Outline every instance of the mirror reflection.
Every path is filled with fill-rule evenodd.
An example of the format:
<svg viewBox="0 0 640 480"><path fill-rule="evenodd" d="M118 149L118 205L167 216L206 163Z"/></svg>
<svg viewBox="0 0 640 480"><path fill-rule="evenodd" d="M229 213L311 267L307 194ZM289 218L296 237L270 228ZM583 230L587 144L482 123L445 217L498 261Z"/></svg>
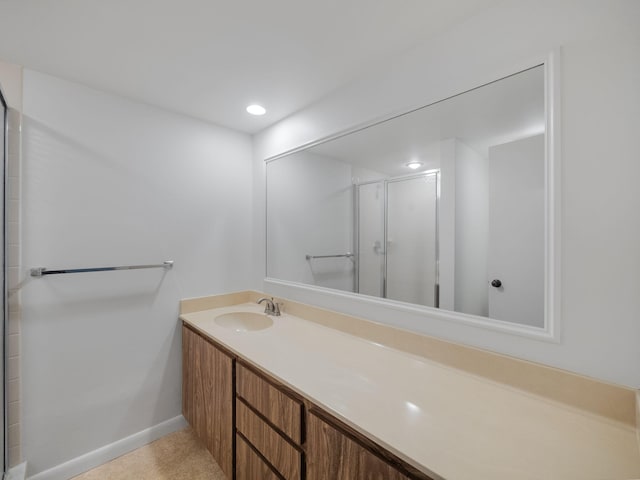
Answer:
<svg viewBox="0 0 640 480"><path fill-rule="evenodd" d="M267 277L308 284L539 327L544 327L545 135L544 65L541 65L434 104L269 162L267 166Z"/></svg>

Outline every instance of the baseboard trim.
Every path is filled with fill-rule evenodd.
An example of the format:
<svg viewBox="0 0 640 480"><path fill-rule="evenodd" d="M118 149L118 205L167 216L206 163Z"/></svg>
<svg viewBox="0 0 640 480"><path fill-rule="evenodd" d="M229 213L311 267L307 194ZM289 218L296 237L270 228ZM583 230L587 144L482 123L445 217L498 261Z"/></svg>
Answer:
<svg viewBox="0 0 640 480"><path fill-rule="evenodd" d="M180 415L173 418L90 452L49 469L28 477L28 480L66 480L105 463L147 444L163 436L185 428L188 422Z"/></svg>
<svg viewBox="0 0 640 480"><path fill-rule="evenodd" d="M26 461L20 464L13 467L8 470L4 478L6 480L25 480L26 474Z"/></svg>

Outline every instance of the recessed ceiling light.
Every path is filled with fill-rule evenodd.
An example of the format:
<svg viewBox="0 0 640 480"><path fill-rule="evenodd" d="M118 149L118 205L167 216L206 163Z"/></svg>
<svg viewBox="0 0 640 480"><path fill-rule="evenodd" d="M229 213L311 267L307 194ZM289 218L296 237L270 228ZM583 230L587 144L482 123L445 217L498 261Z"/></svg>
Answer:
<svg viewBox="0 0 640 480"><path fill-rule="evenodd" d="M422 165L423 167L423 162L413 161L410 162L406 164L406 168L407 167L414 170L420 168Z"/></svg>
<svg viewBox="0 0 640 480"><path fill-rule="evenodd" d="M260 105L256 104L252 104L247 107L246 110L250 114L258 116L263 115L266 113L266 109Z"/></svg>

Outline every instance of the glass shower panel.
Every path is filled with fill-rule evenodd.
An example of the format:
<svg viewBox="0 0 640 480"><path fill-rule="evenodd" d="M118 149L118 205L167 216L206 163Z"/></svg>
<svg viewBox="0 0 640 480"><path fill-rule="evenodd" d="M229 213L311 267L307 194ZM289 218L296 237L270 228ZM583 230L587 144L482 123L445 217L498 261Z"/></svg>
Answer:
<svg viewBox="0 0 640 480"><path fill-rule="evenodd" d="M384 182L357 185L358 204L358 225L357 229L358 235L358 293L379 297L383 297L384 243Z"/></svg>
<svg viewBox="0 0 640 480"><path fill-rule="evenodd" d="M437 307L437 188L438 178L436 173L402 180L390 181L387 186L387 257L386 298L412 303Z"/></svg>

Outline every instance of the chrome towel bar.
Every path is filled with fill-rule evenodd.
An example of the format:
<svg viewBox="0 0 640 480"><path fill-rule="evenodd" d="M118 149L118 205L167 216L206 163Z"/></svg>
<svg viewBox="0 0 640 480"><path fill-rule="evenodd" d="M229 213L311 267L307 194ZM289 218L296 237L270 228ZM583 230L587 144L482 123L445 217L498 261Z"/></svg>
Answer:
<svg viewBox="0 0 640 480"><path fill-rule="evenodd" d="M317 256L307 254L306 257L305 255L306 260L318 259L327 258L349 258L354 257L353 253L348 252L344 254L328 255L315 255Z"/></svg>
<svg viewBox="0 0 640 480"><path fill-rule="evenodd" d="M69 269L61 269L51 270L44 267L31 268L30 273L32 277L41 277L47 275L75 273L98 272L106 271L125 270L147 269L152 268L157 268L172 269L174 261L170 260L171 261L165 261L161 264L139 265L120 266L100 267Z"/></svg>

